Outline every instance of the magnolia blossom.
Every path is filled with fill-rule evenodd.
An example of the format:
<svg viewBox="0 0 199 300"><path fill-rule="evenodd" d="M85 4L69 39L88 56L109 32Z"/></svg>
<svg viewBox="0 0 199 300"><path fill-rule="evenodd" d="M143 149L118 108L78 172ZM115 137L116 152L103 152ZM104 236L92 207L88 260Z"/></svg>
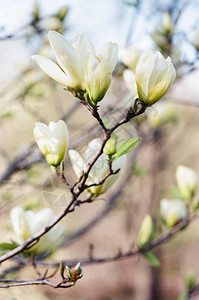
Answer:
<svg viewBox="0 0 199 300"><path fill-rule="evenodd" d="M127 46L129 47L119 49L119 58L123 64L127 66L130 69L134 71L135 71L136 67L138 61L142 51L135 46L131 45L132 46Z"/></svg>
<svg viewBox="0 0 199 300"><path fill-rule="evenodd" d="M176 76L176 72L171 60L169 56L166 60L163 56L162 56L160 52L153 53L151 49L143 52L137 64L136 69L136 80L139 98L147 105L152 105L160 99L167 93L171 86Z"/></svg>
<svg viewBox="0 0 199 300"><path fill-rule="evenodd" d="M20 207L16 207L12 209L10 214L11 218L12 226L17 237L19 243L23 243L28 239L50 224L54 220L56 216L53 211L53 210L49 208L45 208L40 211L36 213L30 210L25 211ZM40 238L39 242L34 246L30 248L30 251L36 254L39 254L45 251L51 250L57 246L60 242L65 229L65 225L61 224L55 226L48 232Z"/></svg>
<svg viewBox="0 0 199 300"><path fill-rule="evenodd" d="M167 200L169 199L162 199L160 203L160 208L161 214L163 219L167 225L167 226L171 227L178 223L181 220L185 219L185 218L187 214L187 210L184 201L179 199Z"/></svg>
<svg viewBox="0 0 199 300"><path fill-rule="evenodd" d="M46 159L49 165L56 166L58 166L65 157L69 141L68 130L66 125L64 121L63 120L59 120L56 124L56 122L50 122L48 126L43 123L39 122L35 123L34 134L35 139L41 152L42 152Z"/></svg>
<svg viewBox="0 0 199 300"><path fill-rule="evenodd" d="M179 165L176 170L176 178L178 186L178 187L183 198L184 199L188 201L192 200L192 199L196 192L198 185L198 177L196 173L193 169L180 165Z"/></svg>
<svg viewBox="0 0 199 300"><path fill-rule="evenodd" d="M157 128L170 122L175 120L176 119L176 115L177 113L175 105L169 102L167 102L163 101L163 102L158 103L153 106L154 109L148 110L147 113L147 118L148 122L152 128L156 129Z"/></svg>
<svg viewBox="0 0 199 300"><path fill-rule="evenodd" d="M91 163L94 158L98 152L101 146L101 140L97 138L93 140L89 143L84 155L84 159L76 150L69 150L69 154L72 164L74 171L79 178L87 168L89 163ZM108 157L104 152L98 159L92 168L90 172L87 180L87 184L97 183L107 174L109 169L108 166ZM96 186L89 188L89 192L93 194L98 195L105 193L115 182L118 178L121 172L117 172L119 173L109 176L102 185ZM113 171L115 171L122 168L125 162L125 156L122 156L113 161L112 166Z"/></svg>
<svg viewBox="0 0 199 300"><path fill-rule="evenodd" d="M72 45L60 34L54 31L49 31L48 35L51 46L55 54L58 65L49 59L39 55L32 56L32 58L40 67L44 71L51 77L65 86L73 89L77 91L83 90L88 92L91 101L98 102L103 98L111 82L112 72L116 64L118 55L118 49L117 44L109 42L103 45L97 56L96 55L94 47L87 37L83 35L78 35Z"/></svg>

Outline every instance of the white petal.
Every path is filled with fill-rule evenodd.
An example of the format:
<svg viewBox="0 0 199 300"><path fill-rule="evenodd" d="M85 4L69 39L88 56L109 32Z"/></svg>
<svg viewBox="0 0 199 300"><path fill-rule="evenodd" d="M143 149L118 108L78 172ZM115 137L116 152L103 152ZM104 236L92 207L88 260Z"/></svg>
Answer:
<svg viewBox="0 0 199 300"><path fill-rule="evenodd" d="M117 171L119 168L120 170L117 174L112 175L109 177L107 179L103 185L102 188L101 193L105 193L117 180L119 177L121 173L121 170L125 163L126 161L126 155L124 155L118 158L114 161L113 162L112 167L113 171ZM104 175L106 175L105 173Z"/></svg>
<svg viewBox="0 0 199 300"><path fill-rule="evenodd" d="M88 38L84 35L78 35L75 39L72 45L78 55L80 61L83 66L84 66L85 63L89 54L93 53L95 56L95 50L93 45Z"/></svg>
<svg viewBox="0 0 199 300"><path fill-rule="evenodd" d="M33 234L35 234L37 233L44 228L50 224L55 218L55 214L52 209L48 208L44 208L36 214L35 213L35 217L34 221L31 226Z"/></svg>
<svg viewBox="0 0 199 300"><path fill-rule="evenodd" d="M98 65L95 71L94 78L94 82L93 86L90 87L90 98L93 100L91 101L97 102L101 101L104 97L111 83L112 75L110 71L109 65L107 61L106 60L102 60Z"/></svg>
<svg viewBox="0 0 199 300"><path fill-rule="evenodd" d="M80 154L76 151L71 149L68 153L72 164L73 169L76 174L78 178L82 175L82 173L84 170L84 162Z"/></svg>
<svg viewBox="0 0 199 300"><path fill-rule="evenodd" d="M36 122L35 125L35 130L34 128L35 134L35 136L40 137L45 137L50 138L51 136L51 132L48 126L45 124L41 122Z"/></svg>
<svg viewBox="0 0 199 300"><path fill-rule="evenodd" d="M151 50L147 50L142 53L137 64L136 69L136 80L138 92L139 97L144 100L147 99L148 93L148 87L149 81L154 64L154 56L152 51Z"/></svg>
<svg viewBox="0 0 199 300"><path fill-rule="evenodd" d="M94 81L95 71L99 63L99 61L95 55L94 54L90 54L87 59L85 71L85 81L89 91L91 87L94 83Z"/></svg>
<svg viewBox="0 0 199 300"><path fill-rule="evenodd" d="M108 42L107 41L101 48L99 52L99 57L101 56L108 62L110 69L110 71L111 73L114 69L116 65L118 58L118 47L116 43Z"/></svg>
<svg viewBox="0 0 199 300"><path fill-rule="evenodd" d="M12 226L14 230L15 233L20 240L21 243L23 241L22 236L20 225L19 219L21 214L23 214L23 209L20 207L16 207L12 209L10 213L11 220Z"/></svg>
<svg viewBox="0 0 199 300"><path fill-rule="evenodd" d="M102 141L98 138L97 138L93 140L88 144L85 154L85 164L88 165L94 158L97 154L101 146Z"/></svg>
<svg viewBox="0 0 199 300"><path fill-rule="evenodd" d="M73 83L78 86L78 85L81 86L83 78L83 72L80 60L74 49L68 41L60 34L54 31L50 31L48 34L50 43L55 53L56 58L59 64L66 74L71 78Z"/></svg>
<svg viewBox="0 0 199 300"><path fill-rule="evenodd" d="M52 78L65 86L71 86L71 81L69 77L52 61L47 58L44 57L39 55L34 55L31 57L33 61L37 63L41 69L45 72Z"/></svg>
<svg viewBox="0 0 199 300"><path fill-rule="evenodd" d="M123 74L123 78L126 85L129 91L130 91L134 98L137 98L138 96L137 92L137 88L135 76L134 72L128 69L127 69L125 70L124 70Z"/></svg>
<svg viewBox="0 0 199 300"><path fill-rule="evenodd" d="M127 46L129 47L119 49L119 58L122 62L124 64L129 68L134 71L135 71L137 63L141 54L141 50L139 50L136 46L130 45L132 46Z"/></svg>

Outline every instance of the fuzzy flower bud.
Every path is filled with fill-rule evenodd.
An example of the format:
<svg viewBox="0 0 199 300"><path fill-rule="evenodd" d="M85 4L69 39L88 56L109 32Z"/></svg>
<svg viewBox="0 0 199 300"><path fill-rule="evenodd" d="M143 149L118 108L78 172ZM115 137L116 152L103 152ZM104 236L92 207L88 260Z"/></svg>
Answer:
<svg viewBox="0 0 199 300"><path fill-rule="evenodd" d="M184 200L189 201L191 201L195 194L197 190L198 184L198 177L196 173L193 169L180 165L179 165L176 170L176 178L179 190Z"/></svg>
<svg viewBox="0 0 199 300"><path fill-rule="evenodd" d="M163 220L166 224L168 227L172 227L176 224L181 220L185 219L185 218L187 214L187 210L184 201L179 199L167 200L169 199L162 199L160 203L160 209Z"/></svg>
<svg viewBox="0 0 199 300"><path fill-rule="evenodd" d="M49 165L53 166L57 166L64 160L68 145L69 141L68 130L66 125L64 121L63 120L59 120L56 124L56 122L50 122L48 126L43 123L38 122L36 123L35 124L34 132L34 136L40 150L45 157Z"/></svg>
<svg viewBox="0 0 199 300"><path fill-rule="evenodd" d="M139 98L147 105L149 106L153 104L163 97L167 93L171 86L176 76L176 72L171 60L169 56L166 60L163 56L162 56L160 52L153 53L151 49L142 53L136 67L136 80Z"/></svg>
<svg viewBox="0 0 199 300"><path fill-rule="evenodd" d="M138 244L140 248L143 248L149 244L152 239L153 235L153 231L154 231L153 227L153 223L152 219L150 215L146 215L141 225L141 226L138 238Z"/></svg>

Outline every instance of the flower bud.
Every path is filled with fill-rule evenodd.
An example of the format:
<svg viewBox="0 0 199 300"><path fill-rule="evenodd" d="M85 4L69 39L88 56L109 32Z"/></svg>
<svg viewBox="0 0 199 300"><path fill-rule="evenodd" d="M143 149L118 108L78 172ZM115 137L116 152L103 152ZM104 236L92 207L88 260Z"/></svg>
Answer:
<svg viewBox="0 0 199 300"><path fill-rule="evenodd" d="M168 227L172 227L176 224L181 220L185 219L185 218L187 214L187 210L184 201L179 199L167 200L169 199L162 199L160 203L160 209L163 220Z"/></svg>
<svg viewBox="0 0 199 300"><path fill-rule="evenodd" d="M176 72L174 67L169 56L166 60L163 56L162 56L160 52L153 53L151 49L148 51L144 51L140 57L136 67L136 80L139 98L141 100L147 105L149 106L153 104L163 97L167 93L171 86L176 76Z"/></svg>
<svg viewBox="0 0 199 300"><path fill-rule="evenodd" d="M187 201L191 201L193 198L197 190L198 184L198 177L196 173L193 169L180 165L179 165L176 170L176 178L179 190L183 199Z"/></svg>
<svg viewBox="0 0 199 300"><path fill-rule="evenodd" d="M142 51L140 50L135 46L131 45L132 46L127 46L129 47L119 49L119 58L123 64L127 66L130 69L135 72L136 66Z"/></svg>
<svg viewBox="0 0 199 300"><path fill-rule="evenodd" d="M138 244L140 248L143 248L149 244L153 237L153 231L154 231L153 227L153 223L152 219L150 215L146 215L141 225L141 226L138 238Z"/></svg>
<svg viewBox="0 0 199 300"><path fill-rule="evenodd" d="M45 157L49 165L56 167L57 166L64 160L68 145L69 141L68 132L67 126L63 120L59 120L56 124L56 122L50 122L48 126L43 123L38 122L36 123L35 124L34 132L34 136L40 150Z"/></svg>
<svg viewBox="0 0 199 300"><path fill-rule="evenodd" d="M68 6L64 6L62 7L61 7L57 14L57 16L60 20L62 22L65 18L68 12Z"/></svg>
<svg viewBox="0 0 199 300"><path fill-rule="evenodd" d="M93 52L88 55L85 67L85 87L88 94L90 100L95 103L101 101L104 97L111 83L112 77L112 72L114 69L117 62L118 52L118 46L114 43L108 42L102 46L102 48L97 57Z"/></svg>
<svg viewBox="0 0 199 300"><path fill-rule="evenodd" d="M117 149L117 135L114 131L111 135L110 139L106 142L104 149L104 153L107 155L114 155L116 153Z"/></svg>
<svg viewBox="0 0 199 300"><path fill-rule="evenodd" d="M83 271L81 267L81 265L79 262L71 271L70 269L71 273L71 276L70 281L75 282L82 277L83 277Z"/></svg>
<svg viewBox="0 0 199 300"><path fill-rule="evenodd" d="M165 13L163 16L163 26L166 32L169 33L171 32L172 26L171 19L171 15L169 13Z"/></svg>

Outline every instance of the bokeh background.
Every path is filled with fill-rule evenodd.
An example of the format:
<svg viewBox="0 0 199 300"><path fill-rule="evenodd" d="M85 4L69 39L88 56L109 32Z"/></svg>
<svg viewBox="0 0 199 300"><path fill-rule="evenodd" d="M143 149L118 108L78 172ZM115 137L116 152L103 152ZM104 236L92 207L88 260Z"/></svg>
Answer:
<svg viewBox="0 0 199 300"><path fill-rule="evenodd" d="M119 181L109 192L101 196L92 203L79 207L63 221L66 225L66 232L62 247L45 260L50 262L55 261L75 259L88 256L92 247L94 257L107 257L126 251L136 243L140 225L145 215L149 213L154 217L156 228L156 237L165 230L160 221L159 204L161 198L175 198L179 196L176 186L175 171L179 163L199 171L198 151L199 147L198 133L199 123L199 92L198 51L193 44L194 32L199 26L199 0L192 1L118 0L87 0L65 1L41 0L36 2L28 0L0 0L0 63L1 67L0 78L0 166L0 192L1 196L0 209L1 243L15 239L10 220L9 214L12 207L17 206L36 211L46 206L58 213L68 200L68 191L55 180L49 167L34 143L33 134L34 123L39 121L47 123L61 119L66 120L70 135L70 148L74 148L83 153L87 143L93 138L101 135L96 123L85 108L58 84L51 79L32 63L30 56L37 53L52 57L47 37L48 30L52 29L61 32L71 42L78 33L86 34L97 48L107 41L114 41L122 48L132 44L141 50L149 48L160 50L165 56L169 55L173 58L177 71L177 79L170 92L161 102L170 101L173 106L172 118L163 124L155 125L150 119L159 117L159 109L156 105L145 114L118 130L119 142L128 137L142 136L142 142L128 157L128 163ZM143 257L138 256L115 262L83 266L84 276L73 288L65 290L42 287L30 287L12 288L0 291L0 299L12 300L39 299L124 300L175 300L184 290L184 280L189 269L194 269L197 279L199 275L198 257L199 253L199 224L196 219L187 229L181 232L165 245L160 246L154 251L161 263L158 268L151 267ZM113 123L122 117L134 99L125 86L122 76L125 66L119 61L110 89L100 105L100 113ZM16 261L10 261L1 266L0 274L9 278L34 279L36 275L29 264L18 270ZM170 13L174 28L173 34L162 41L166 34L160 30L166 13ZM72 183L77 179L66 156L65 165L65 175ZM55 196L54 201L48 200L45 191ZM16 266L8 275L5 270ZM60 17L64 7L67 15Z"/></svg>

